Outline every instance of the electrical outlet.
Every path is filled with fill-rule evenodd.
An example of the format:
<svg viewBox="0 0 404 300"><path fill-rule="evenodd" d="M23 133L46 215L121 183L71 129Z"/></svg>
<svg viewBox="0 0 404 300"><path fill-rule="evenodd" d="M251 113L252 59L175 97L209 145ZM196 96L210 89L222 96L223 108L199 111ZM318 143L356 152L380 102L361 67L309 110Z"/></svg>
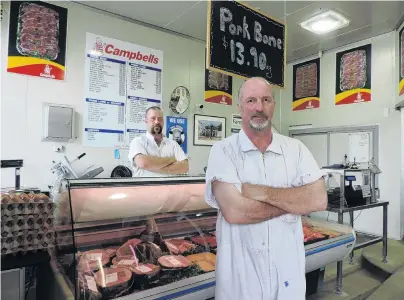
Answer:
<svg viewBox="0 0 404 300"><path fill-rule="evenodd" d="M55 152L60 153L64 151L64 146L59 144L55 144L53 148Z"/></svg>

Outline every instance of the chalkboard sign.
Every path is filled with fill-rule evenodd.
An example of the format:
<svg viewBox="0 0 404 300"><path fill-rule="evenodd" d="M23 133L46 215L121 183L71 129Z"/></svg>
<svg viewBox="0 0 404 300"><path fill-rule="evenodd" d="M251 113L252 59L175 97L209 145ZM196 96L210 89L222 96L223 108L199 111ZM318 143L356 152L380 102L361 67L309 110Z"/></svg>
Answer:
<svg viewBox="0 0 404 300"><path fill-rule="evenodd" d="M286 29L284 24L265 15L253 8L239 2L230 0L232 1L208 1L207 44L207 68L213 70L247 79L253 77L262 77L272 84L284 88L285 57L285 37Z"/></svg>

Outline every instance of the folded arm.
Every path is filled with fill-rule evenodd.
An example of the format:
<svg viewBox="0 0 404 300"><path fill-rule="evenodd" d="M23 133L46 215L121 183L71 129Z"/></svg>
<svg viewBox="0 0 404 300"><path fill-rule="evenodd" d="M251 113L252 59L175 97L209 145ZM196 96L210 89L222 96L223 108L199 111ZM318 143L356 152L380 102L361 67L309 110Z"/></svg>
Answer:
<svg viewBox="0 0 404 300"><path fill-rule="evenodd" d="M242 184L242 192L243 196L269 204L274 206L289 213L301 215L305 215L312 212L325 210L327 206L327 194L324 179L320 178L312 183L298 187L284 188L276 188L265 186L246 184Z"/></svg>
<svg viewBox="0 0 404 300"><path fill-rule="evenodd" d="M139 168L154 172L158 172L162 169L172 164L176 163L176 161L175 157L160 157L148 155L140 154L138 154L134 159L134 161Z"/></svg>
<svg viewBox="0 0 404 300"><path fill-rule="evenodd" d="M231 224L250 224L262 222L282 215L287 213L287 212L279 208L264 202L254 200L243 196L233 184L216 181L212 181L212 190L220 209L226 221Z"/></svg>
<svg viewBox="0 0 404 300"><path fill-rule="evenodd" d="M159 170L160 173L169 174L178 174L187 173L189 170L189 164L187 158L186 160L178 161L175 162L164 167Z"/></svg>

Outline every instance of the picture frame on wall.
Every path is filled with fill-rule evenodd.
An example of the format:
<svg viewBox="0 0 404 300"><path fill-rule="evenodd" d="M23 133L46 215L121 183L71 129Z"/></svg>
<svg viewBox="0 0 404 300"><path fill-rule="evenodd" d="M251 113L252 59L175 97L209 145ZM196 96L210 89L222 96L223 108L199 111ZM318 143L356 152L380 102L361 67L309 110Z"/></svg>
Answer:
<svg viewBox="0 0 404 300"><path fill-rule="evenodd" d="M204 115L194 114L194 133L193 144L196 146L211 146L215 143L222 140L226 137L226 117L221 117Z"/></svg>

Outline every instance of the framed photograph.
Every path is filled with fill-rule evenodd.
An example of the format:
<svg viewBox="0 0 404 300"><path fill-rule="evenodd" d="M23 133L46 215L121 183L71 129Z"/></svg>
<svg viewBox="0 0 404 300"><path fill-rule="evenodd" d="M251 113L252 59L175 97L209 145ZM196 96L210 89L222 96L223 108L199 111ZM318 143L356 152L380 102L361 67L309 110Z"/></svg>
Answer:
<svg viewBox="0 0 404 300"><path fill-rule="evenodd" d="M222 140L226 137L226 117L219 117L203 115L199 115L195 114L194 117L194 140L193 144L196 146L212 146L216 142Z"/></svg>

